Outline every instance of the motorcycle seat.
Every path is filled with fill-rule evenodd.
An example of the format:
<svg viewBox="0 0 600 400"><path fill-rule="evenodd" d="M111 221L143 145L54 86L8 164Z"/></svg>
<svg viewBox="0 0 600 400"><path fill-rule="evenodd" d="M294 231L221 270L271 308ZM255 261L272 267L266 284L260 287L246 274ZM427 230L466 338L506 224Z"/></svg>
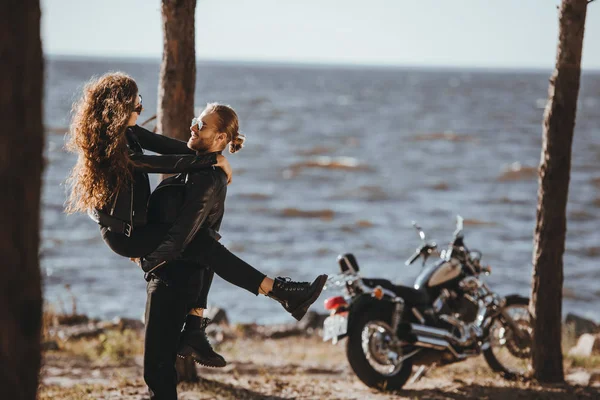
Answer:
<svg viewBox="0 0 600 400"><path fill-rule="evenodd" d="M408 286L398 285L393 284L391 281L382 279L373 279L363 278L364 283L371 287L380 286L384 288L392 291L398 296L404 299L406 303L413 305L423 305L430 304L430 300L428 294L424 291L418 290Z"/></svg>

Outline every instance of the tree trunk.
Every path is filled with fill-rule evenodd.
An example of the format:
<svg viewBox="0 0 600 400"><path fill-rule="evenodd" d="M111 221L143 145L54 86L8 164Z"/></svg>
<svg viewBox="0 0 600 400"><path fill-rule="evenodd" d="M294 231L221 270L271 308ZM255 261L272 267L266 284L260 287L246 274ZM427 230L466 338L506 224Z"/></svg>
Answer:
<svg viewBox="0 0 600 400"><path fill-rule="evenodd" d="M550 80L549 93L549 100L545 110L543 130L543 142L539 174L539 183L537 217L534 241L532 293L530 307L532 313L534 338L532 348L532 362L534 377L541 382L564 382L563 361L561 347L561 326L563 267L563 255L565 247L566 223L566 211L570 173L572 140L575 122L577 100L580 82L580 65L586 13L587 0L562 0L559 19L559 38L555 69Z"/></svg>
<svg viewBox="0 0 600 400"><path fill-rule="evenodd" d="M42 300L38 252L39 246L39 212L42 165L43 134L42 115L43 63L40 35L40 9L39 0L5 0L0 3L0 123L0 234L0 253L2 257L0 264L0 356L0 386L3 398L35 400L36 396L40 363L40 336L42 313Z"/></svg>
<svg viewBox="0 0 600 400"><path fill-rule="evenodd" d="M161 67L158 94L157 127L158 132L168 136L187 141L190 134L189 129L191 120L194 116L194 99L196 70L195 51L195 16L196 0L162 0L163 42L163 55Z"/></svg>
<svg viewBox="0 0 600 400"><path fill-rule="evenodd" d="M194 116L194 102L196 67L195 54L195 18L196 0L162 0L163 44L163 55L160 74L158 94L157 127L158 132L168 136L187 141L190 134L189 129L191 120ZM196 368L192 359L182 360L178 358L176 364L179 380L189 382L198 380Z"/></svg>

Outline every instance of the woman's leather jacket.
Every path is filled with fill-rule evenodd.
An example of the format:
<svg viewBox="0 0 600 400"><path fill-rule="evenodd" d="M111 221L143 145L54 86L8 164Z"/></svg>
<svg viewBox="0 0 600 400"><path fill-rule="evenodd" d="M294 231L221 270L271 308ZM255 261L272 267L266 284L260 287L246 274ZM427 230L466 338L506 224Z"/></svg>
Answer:
<svg viewBox="0 0 600 400"><path fill-rule="evenodd" d="M186 142L174 139L151 132L135 124L135 126L127 128L126 133L130 158L138 165L132 170L133 178L130 184L123 187L115 195L110 204L90 214L92 218L101 224L108 225L111 230L111 226L120 227L116 230L121 231L128 236L136 226L142 226L147 224L148 200L151 192L148 173L179 173L208 168L217 163L216 153L199 156L192 150L188 148ZM163 155L143 155L143 149L158 153Z"/></svg>

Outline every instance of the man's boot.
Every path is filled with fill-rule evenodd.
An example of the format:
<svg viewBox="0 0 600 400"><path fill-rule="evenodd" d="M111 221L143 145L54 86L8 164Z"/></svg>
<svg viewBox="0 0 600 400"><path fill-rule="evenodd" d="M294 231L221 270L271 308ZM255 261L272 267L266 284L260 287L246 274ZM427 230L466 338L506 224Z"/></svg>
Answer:
<svg viewBox="0 0 600 400"><path fill-rule="evenodd" d="M226 362L224 358L214 351L208 340L205 329L211 319L190 315L188 315L184 329L181 336L177 353L180 358L192 357L198 364L209 367L222 367L226 366Z"/></svg>
<svg viewBox="0 0 600 400"><path fill-rule="evenodd" d="M327 280L327 275L324 274L317 277L312 283L308 282L295 282L288 278L277 277L274 281L273 287L271 292L266 295L280 302L283 306L293 317L299 321L306 313L311 304L318 298Z"/></svg>

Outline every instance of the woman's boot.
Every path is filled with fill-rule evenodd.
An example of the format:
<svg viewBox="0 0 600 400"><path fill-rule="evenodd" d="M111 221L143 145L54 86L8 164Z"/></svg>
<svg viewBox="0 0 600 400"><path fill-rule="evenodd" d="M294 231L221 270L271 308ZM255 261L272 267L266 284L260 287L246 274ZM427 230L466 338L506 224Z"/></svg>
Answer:
<svg viewBox="0 0 600 400"><path fill-rule="evenodd" d="M272 290L266 295L281 303L284 308L299 322L306 313L311 304L318 298L327 280L327 275L324 274L317 277L312 283L308 282L295 282L288 278L277 277L274 281Z"/></svg>

